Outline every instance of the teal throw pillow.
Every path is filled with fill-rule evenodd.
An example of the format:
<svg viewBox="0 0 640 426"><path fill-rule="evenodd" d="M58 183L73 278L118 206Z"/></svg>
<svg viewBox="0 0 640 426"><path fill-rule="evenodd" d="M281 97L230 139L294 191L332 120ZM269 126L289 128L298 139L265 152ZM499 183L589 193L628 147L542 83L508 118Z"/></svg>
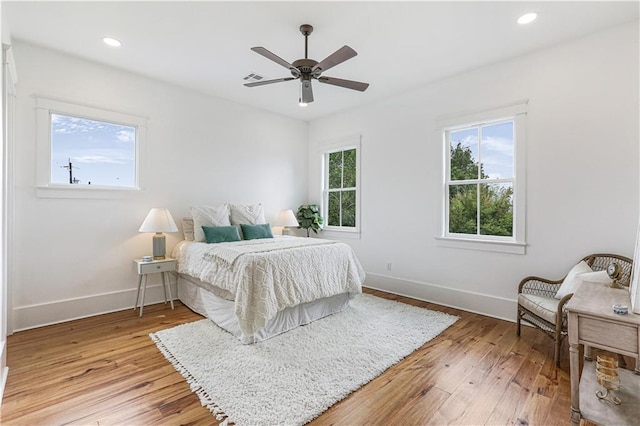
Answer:
<svg viewBox="0 0 640 426"><path fill-rule="evenodd" d="M240 224L244 240L258 239L267 238L274 238L269 224L262 224L256 225Z"/></svg>
<svg viewBox="0 0 640 426"><path fill-rule="evenodd" d="M204 230L205 238L207 243L216 243L227 242L240 241L241 239L236 226L220 226L218 227L202 226L203 232Z"/></svg>

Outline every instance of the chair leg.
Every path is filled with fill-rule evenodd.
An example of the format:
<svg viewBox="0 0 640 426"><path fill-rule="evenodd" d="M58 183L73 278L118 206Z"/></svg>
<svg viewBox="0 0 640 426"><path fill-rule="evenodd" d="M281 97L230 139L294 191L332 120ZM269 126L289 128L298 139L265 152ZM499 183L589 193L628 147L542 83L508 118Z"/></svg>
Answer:
<svg viewBox="0 0 640 426"><path fill-rule="evenodd" d="M521 314L520 309L518 309L517 314L517 336L519 337L521 334Z"/></svg>
<svg viewBox="0 0 640 426"><path fill-rule="evenodd" d="M560 363L561 343L562 343L561 336L561 332L560 330L556 330L555 337L555 342L554 361L556 366L560 368Z"/></svg>

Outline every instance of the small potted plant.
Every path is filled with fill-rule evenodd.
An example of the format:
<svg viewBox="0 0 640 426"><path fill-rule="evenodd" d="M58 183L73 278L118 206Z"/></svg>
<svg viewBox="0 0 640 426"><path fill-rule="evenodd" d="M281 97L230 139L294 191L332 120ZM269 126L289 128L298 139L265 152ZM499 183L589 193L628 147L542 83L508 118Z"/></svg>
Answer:
<svg viewBox="0 0 640 426"><path fill-rule="evenodd" d="M307 233L307 237L309 237L309 231L312 230L316 234L322 229L323 219L320 215L318 205L312 204L308 205L303 205L299 206L296 214L296 218L299 224L299 228L306 229Z"/></svg>

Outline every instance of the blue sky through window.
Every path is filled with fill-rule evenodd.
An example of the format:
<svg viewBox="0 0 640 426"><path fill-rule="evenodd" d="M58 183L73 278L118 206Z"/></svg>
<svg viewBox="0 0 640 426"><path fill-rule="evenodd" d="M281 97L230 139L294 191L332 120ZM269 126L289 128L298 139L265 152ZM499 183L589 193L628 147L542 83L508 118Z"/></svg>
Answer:
<svg viewBox="0 0 640 426"><path fill-rule="evenodd" d="M514 128L513 121L499 123L482 126L482 141L478 147L479 127L474 127L452 131L451 134L451 146L454 147L459 143L464 147L470 149L474 162L478 161L480 151L484 174L492 178L512 178L514 174Z"/></svg>
<svg viewBox="0 0 640 426"><path fill-rule="evenodd" d="M513 121L484 126L482 130L481 156L485 174L492 178L510 178L514 176L513 166L514 158L514 138L513 134L514 130Z"/></svg>
<svg viewBox="0 0 640 426"><path fill-rule="evenodd" d="M56 184L69 184L70 178L68 164L70 160L73 168L73 179L78 180L80 185L90 185L129 187L135 187L135 157L136 131L135 127L57 114L51 114L51 183Z"/></svg>

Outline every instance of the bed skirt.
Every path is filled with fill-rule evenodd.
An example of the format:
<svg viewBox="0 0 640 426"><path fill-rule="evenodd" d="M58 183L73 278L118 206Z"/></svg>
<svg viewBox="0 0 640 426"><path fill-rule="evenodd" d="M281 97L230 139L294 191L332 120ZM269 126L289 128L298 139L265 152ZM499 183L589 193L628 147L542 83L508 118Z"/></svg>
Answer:
<svg viewBox="0 0 640 426"><path fill-rule="evenodd" d="M235 302L215 294L212 290L212 286L188 275L179 274L177 285L179 299L192 310L210 319L222 328L238 338L243 344L250 344L262 341L302 325L307 324L324 317L341 311L349 307L350 293L344 293L287 308L278 312L276 316L267 322L265 326L252 335L245 335L240 329L235 312Z"/></svg>

